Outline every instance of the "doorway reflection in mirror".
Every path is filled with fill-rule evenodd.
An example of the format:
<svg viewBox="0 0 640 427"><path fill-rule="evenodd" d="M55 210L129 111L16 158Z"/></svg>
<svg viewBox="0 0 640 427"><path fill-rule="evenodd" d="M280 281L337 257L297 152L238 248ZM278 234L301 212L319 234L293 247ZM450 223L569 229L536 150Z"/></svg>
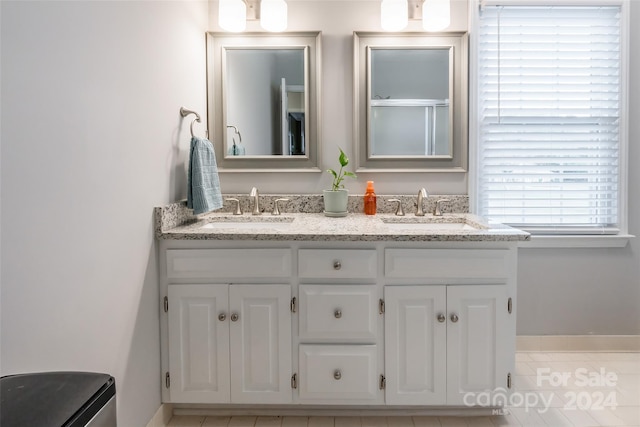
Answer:
<svg viewBox="0 0 640 427"><path fill-rule="evenodd" d="M277 49L267 48L230 48L225 50L226 67L224 76L226 105L225 116L228 130L226 140L228 157L244 154L248 156L264 156L277 155L282 156L305 155L305 62L304 48ZM244 141L240 147L236 133L238 128L243 129Z"/></svg>

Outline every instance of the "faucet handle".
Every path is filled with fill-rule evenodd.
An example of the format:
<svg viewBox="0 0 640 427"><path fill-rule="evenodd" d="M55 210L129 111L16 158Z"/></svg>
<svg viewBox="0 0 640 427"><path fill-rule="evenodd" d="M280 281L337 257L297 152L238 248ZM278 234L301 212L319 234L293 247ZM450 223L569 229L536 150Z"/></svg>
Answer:
<svg viewBox="0 0 640 427"><path fill-rule="evenodd" d="M227 198L224 200L228 201L235 202L235 209L231 212L233 212L233 215L242 215L243 212L242 211L240 205L240 201L236 198Z"/></svg>
<svg viewBox="0 0 640 427"><path fill-rule="evenodd" d="M280 215L281 213L278 204L278 202L287 202L290 200L287 198L279 198L274 201L274 209L273 207L272 215Z"/></svg>
<svg viewBox="0 0 640 427"><path fill-rule="evenodd" d="M436 202L434 211L433 215L436 216L442 216L441 205L443 203L448 203L451 201L448 199L438 199Z"/></svg>
<svg viewBox="0 0 640 427"><path fill-rule="evenodd" d="M397 202L398 204L395 214L397 216L405 216L405 213L403 209L402 201L399 199L389 199L389 202Z"/></svg>

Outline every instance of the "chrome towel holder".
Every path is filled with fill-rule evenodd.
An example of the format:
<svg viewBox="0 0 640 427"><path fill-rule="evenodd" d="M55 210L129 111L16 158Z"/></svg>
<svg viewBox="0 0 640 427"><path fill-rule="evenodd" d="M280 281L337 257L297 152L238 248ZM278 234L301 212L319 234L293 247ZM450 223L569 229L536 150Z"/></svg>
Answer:
<svg viewBox="0 0 640 427"><path fill-rule="evenodd" d="M193 126L195 122L201 122L201 118L199 114L196 112L192 110L186 109L185 107L181 107L180 109L180 113L182 117L185 117L191 114L193 114L197 117L191 122L190 127L190 132L192 137L195 137Z"/></svg>

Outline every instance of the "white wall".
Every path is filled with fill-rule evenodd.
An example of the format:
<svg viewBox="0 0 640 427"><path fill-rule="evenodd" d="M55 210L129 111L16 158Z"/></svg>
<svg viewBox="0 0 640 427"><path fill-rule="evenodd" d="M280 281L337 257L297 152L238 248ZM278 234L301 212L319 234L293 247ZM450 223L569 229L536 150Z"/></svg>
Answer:
<svg viewBox="0 0 640 427"><path fill-rule="evenodd" d="M152 209L185 196L184 158L188 149L189 118L182 122L178 112L181 104L197 110L206 118L204 35L208 20L208 3L196 1L17 1L1 1L1 123L1 182L2 204L1 227L1 374L62 370L82 370L111 373L116 379L119 426L144 427L160 404L159 319L156 249L153 235Z"/></svg>

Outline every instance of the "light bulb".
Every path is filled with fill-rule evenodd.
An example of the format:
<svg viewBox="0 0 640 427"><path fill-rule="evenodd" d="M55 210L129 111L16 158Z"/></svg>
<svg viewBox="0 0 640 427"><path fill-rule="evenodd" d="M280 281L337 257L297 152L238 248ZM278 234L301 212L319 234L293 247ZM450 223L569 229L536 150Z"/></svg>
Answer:
<svg viewBox="0 0 640 427"><path fill-rule="evenodd" d="M427 31L439 31L447 28L450 24L450 0L425 0L422 10L423 16L423 28Z"/></svg>
<svg viewBox="0 0 640 427"><path fill-rule="evenodd" d="M220 27L226 31L235 32L241 32L245 30L246 26L246 3L242 0L219 0L219 9L218 22Z"/></svg>
<svg viewBox="0 0 640 427"><path fill-rule="evenodd" d="M286 30L287 26L287 3L283 0L262 0L260 7L260 22L263 29L273 32L278 32Z"/></svg>
<svg viewBox="0 0 640 427"><path fill-rule="evenodd" d="M382 0L381 7L381 27L387 31L398 31L404 29L408 23L408 4L407 0Z"/></svg>

